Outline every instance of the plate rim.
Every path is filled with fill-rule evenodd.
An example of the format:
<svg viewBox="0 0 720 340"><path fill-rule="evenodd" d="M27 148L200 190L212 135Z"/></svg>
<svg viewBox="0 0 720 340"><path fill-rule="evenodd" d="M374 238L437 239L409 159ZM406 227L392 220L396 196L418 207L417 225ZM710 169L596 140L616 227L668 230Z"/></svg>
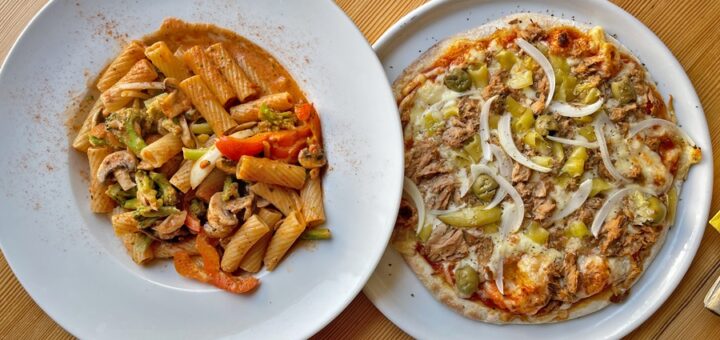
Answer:
<svg viewBox="0 0 720 340"><path fill-rule="evenodd" d="M623 19L631 21L654 40L648 44L658 46L670 57L672 63L670 67L681 71L682 76L679 80L683 87L689 88L692 96L689 100L699 103L697 110L703 117L701 124L706 136L710 136L708 122L702 104L696 90L682 65L663 41L648 27L644 23L621 7L609 1L591 0L587 2L606 7L607 11L618 11L624 15ZM641 316L633 320L619 331L609 335L624 337L641 325L654 315L676 289L686 274L698 251L707 223L688 239L690 248L688 254L680 263L680 275L674 276L670 281L669 289L663 290L660 299L654 300ZM452 0L430 0L411 11L390 26L372 45L382 63L382 57L394 38L402 34L407 27L436 8L452 3ZM414 337L420 338L424 335L416 333L407 321L401 321L391 310L387 309L382 297L376 294L366 286L362 291L380 312L394 324L405 332ZM706 180L709 185L705 186L704 195L710 199L712 198L714 176L709 176ZM697 208L707 220L710 210L711 201L707 200L703 205ZM704 159L714 160L711 139L708 148L702 150ZM489 3L494 0L478 0L475 4ZM706 166L712 168L714 163L708 162ZM439 302L435 300L437 307L443 307ZM457 317L464 318L463 316L454 312ZM395 79L387 79L392 83ZM388 247L386 251L394 251ZM407 266L403 258L403 266ZM488 324L480 321L476 321L482 324ZM369 282L373 281L374 275Z"/></svg>
<svg viewBox="0 0 720 340"><path fill-rule="evenodd" d="M370 258L368 267L345 296L344 300L335 306L324 320L315 324L315 326L306 328L306 334L301 334L301 338L307 338L319 332L339 316L350 304L362 290L382 258L385 249L389 243L394 226L390 225L386 228L384 247ZM38 307L59 326L72 335L77 337L85 333L79 325L67 322L61 316L61 312L49 311L47 301L38 299L35 291L27 289L26 280L30 279L23 274L18 275L17 265L12 256L7 254L3 245L4 241L0 237L0 249L13 275L24 290ZM369 57L366 61L367 65L384 76L385 74L383 67L372 46L363 33L348 14L333 0L323 0L324 4L319 5L327 6L348 24L351 31L361 43L358 47L369 50ZM59 4L60 0L48 0L32 17L24 27L12 44L0 65L0 75L3 75L8 62L18 53L18 47L28 34L29 29L37 25L40 19L53 6ZM398 152L399 165L397 174L385 173L390 177L395 177L399 187L386 189L386 193L396 197L394 205L395 216L388 216L391 222L395 220L400 204L402 189L402 179L404 175L404 165L403 148L399 147ZM390 83L386 81L385 99L394 102ZM396 130L401 131L401 125L397 112L397 107L393 104L393 110L398 117L389 122L396 126ZM400 140L396 143L402 147L402 134L398 133ZM237 332L226 336L235 337L243 329ZM72 148L68 148L68 153L76 152ZM108 254L103 252L103 256L111 256ZM131 275L129 272L123 275Z"/></svg>

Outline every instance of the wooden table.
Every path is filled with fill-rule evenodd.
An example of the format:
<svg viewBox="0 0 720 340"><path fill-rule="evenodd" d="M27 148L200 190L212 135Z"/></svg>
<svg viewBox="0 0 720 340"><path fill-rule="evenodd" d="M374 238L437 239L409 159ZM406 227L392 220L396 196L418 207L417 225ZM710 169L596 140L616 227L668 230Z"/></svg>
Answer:
<svg viewBox="0 0 720 340"><path fill-rule="evenodd" d="M717 62L718 51L715 45L720 34L720 2L713 0L672 1L616 0L615 2L649 26L670 48L688 73L701 99L712 133L720 129L720 86L720 66ZM720 273L720 235L711 228L707 228L698 253L684 280L660 310L629 337L638 339L655 338L720 339L720 318L705 310L702 303L705 293ZM28 338L63 339L72 337L44 313L22 288L6 263L4 257L0 257L0 338ZM380 313L361 293L339 317L317 335L317 339L356 338L410 338ZM336 0L355 22L370 42L374 42L389 26L410 11L425 2L424 0ZM47 0L0 0L0 12L3 18L0 22L0 60L4 58L12 44L25 26ZM720 134L712 134L713 149L720 155ZM720 201L713 199L711 211L720 210ZM714 197L720 189L720 180L715 178ZM716 170L719 165L714 161Z"/></svg>

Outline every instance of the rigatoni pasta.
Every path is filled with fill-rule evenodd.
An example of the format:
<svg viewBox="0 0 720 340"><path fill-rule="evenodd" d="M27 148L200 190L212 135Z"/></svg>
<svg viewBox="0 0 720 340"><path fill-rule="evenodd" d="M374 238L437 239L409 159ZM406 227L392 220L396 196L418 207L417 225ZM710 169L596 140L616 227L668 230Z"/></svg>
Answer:
<svg viewBox="0 0 720 340"><path fill-rule="evenodd" d="M206 52L218 67L221 72L235 91L237 97L241 102L257 94L257 86L251 81L240 67L235 60L223 46L222 43L217 43L207 48Z"/></svg>
<svg viewBox="0 0 720 340"><path fill-rule="evenodd" d="M269 54L247 40L210 26L189 24L176 19L167 19L160 31L128 46L103 75L97 86L103 91L89 112L84 113L84 122L73 142L73 148L88 155L91 210L98 213L110 213L113 229L134 262L142 266L155 260L172 258L178 274L236 293L248 292L258 285L258 280L246 274L275 269L307 227L322 224L325 218L322 202L322 173L326 167L319 116L290 76ZM225 107L238 102L247 102L234 107L232 118ZM203 39L199 32L208 32Z"/></svg>
<svg viewBox="0 0 720 340"><path fill-rule="evenodd" d="M143 44L137 41L133 41L126 46L120 54L113 61L107 68L100 78L97 83L97 89L103 92L107 90L120 80L137 62L144 58L144 48Z"/></svg>
<svg viewBox="0 0 720 340"><path fill-rule="evenodd" d="M191 100L193 104L206 120L209 124L215 134L222 137L226 132L236 125L222 105L213 95L208 87L200 76L196 75L187 79L180 83L180 87Z"/></svg>
<svg viewBox="0 0 720 340"><path fill-rule="evenodd" d="M203 50L200 46L195 46L184 52L183 57L186 64L192 69L194 73L200 76L215 96L219 103L224 106L237 96L235 92L228 82L223 76L218 66Z"/></svg>

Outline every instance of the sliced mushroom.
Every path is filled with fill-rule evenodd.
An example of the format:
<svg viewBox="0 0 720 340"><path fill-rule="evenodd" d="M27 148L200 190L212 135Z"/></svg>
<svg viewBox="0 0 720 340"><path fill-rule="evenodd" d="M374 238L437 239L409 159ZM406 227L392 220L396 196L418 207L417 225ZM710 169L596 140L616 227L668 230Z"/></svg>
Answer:
<svg viewBox="0 0 720 340"><path fill-rule="evenodd" d="M249 195L242 197L230 200L226 202L226 206L228 210L235 214L239 213L240 211L244 209L243 220L247 220L252 214L253 208L254 194L249 194Z"/></svg>
<svg viewBox="0 0 720 340"><path fill-rule="evenodd" d="M301 165L306 168L310 169L315 168L319 168L325 165L326 161L325 154L321 147L315 144L314 144L301 150L298 155L298 160Z"/></svg>
<svg viewBox="0 0 720 340"><path fill-rule="evenodd" d="M197 144L194 135L190 130L188 126L187 122L184 116L181 115L179 118L179 125L180 125L182 129L181 138L182 141L184 146L188 148L195 148L196 144Z"/></svg>
<svg viewBox="0 0 720 340"><path fill-rule="evenodd" d="M157 233L157 236L161 239L166 239L173 238L170 236L174 236L175 232L183 226L187 215L187 211L181 211L181 212L167 216L163 221L156 226L154 228Z"/></svg>
<svg viewBox="0 0 720 340"><path fill-rule="evenodd" d="M137 160L133 154L127 151L117 151L105 157L99 167L96 176L97 180L104 183L111 171L122 188L124 190L128 190L132 188L136 185L132 180L129 174L130 171L134 171L137 165Z"/></svg>
<svg viewBox="0 0 720 340"><path fill-rule="evenodd" d="M208 222L203 227L208 236L215 238L221 238L230 235L239 222L238 218L228 208L226 203L222 198L222 192L216 192L211 198L208 205L207 218Z"/></svg>

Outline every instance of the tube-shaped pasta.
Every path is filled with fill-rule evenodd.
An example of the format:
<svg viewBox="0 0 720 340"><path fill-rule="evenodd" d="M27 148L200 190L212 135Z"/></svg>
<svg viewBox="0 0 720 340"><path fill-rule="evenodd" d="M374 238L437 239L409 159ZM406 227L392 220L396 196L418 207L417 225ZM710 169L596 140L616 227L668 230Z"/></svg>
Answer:
<svg viewBox="0 0 720 340"><path fill-rule="evenodd" d="M112 149L105 147L100 148L90 147L87 152L90 169L90 190L91 210L96 213L109 213L115 206L115 201L105 194L108 186L103 183L98 181L96 176L98 168L106 156L112 153Z"/></svg>
<svg viewBox="0 0 720 340"><path fill-rule="evenodd" d="M175 78L178 82L190 77L190 73L184 63L175 56L164 41L158 41L145 49L145 54L157 68L167 77Z"/></svg>
<svg viewBox="0 0 720 340"><path fill-rule="evenodd" d="M250 186L250 191L266 200L272 204L286 216L295 210L299 210L300 204L300 199L297 192L294 190L264 183L257 183Z"/></svg>
<svg viewBox="0 0 720 340"><path fill-rule="evenodd" d="M73 148L77 150L82 152L86 152L90 146L89 138L89 134L90 130L94 127L95 121L95 116L103 109L102 100L98 98L89 111L77 135L72 144Z"/></svg>
<svg viewBox="0 0 720 340"><path fill-rule="evenodd" d="M200 46L194 46L183 53L183 59L196 75L199 75L204 81L215 96L223 107L236 97L235 92L226 79L222 75L219 68L208 55L204 52Z"/></svg>
<svg viewBox="0 0 720 340"><path fill-rule="evenodd" d="M115 234L119 236L124 234L138 232L138 222L133 216L133 212L124 212L122 213L115 214L111 216L111 221Z"/></svg>
<svg viewBox="0 0 720 340"><path fill-rule="evenodd" d="M270 86L250 64L248 61L248 56L241 54L236 60L238 64L253 83L257 85L261 95L269 94L272 93Z"/></svg>
<svg viewBox="0 0 720 340"><path fill-rule="evenodd" d="M179 242L171 242L163 241L158 243L154 248L154 258L172 258L176 253L180 252L184 252L190 255L197 255L198 253L196 246L195 247L196 241L194 237L193 238L189 238Z"/></svg>
<svg viewBox="0 0 720 340"><path fill-rule="evenodd" d="M140 82L149 82L156 79L158 75L151 64L147 59L141 59L121 78L117 82L114 86L108 89L102 93L101 98L106 112L114 112L126 106L134 98L128 97L121 96L122 90L117 87L118 84Z"/></svg>
<svg viewBox="0 0 720 340"><path fill-rule="evenodd" d="M325 217L323 201L323 196L321 178L317 177L315 178L309 178L300 192L300 199L302 211L306 224L310 227L316 226L325 222Z"/></svg>
<svg viewBox="0 0 720 340"><path fill-rule="evenodd" d="M200 76L196 75L181 82L179 86L190 99L193 104L209 124L217 136L223 136L225 132L237 125L224 108L215 98L210 91Z"/></svg>
<svg viewBox="0 0 720 340"><path fill-rule="evenodd" d="M271 232L266 233L263 237L254 244L243 258L239 266L242 270L253 273L258 272L261 268L264 255L273 233ZM258 212L258 217L268 225L272 229L275 224L282 218L282 214L271 209L261 208Z"/></svg>
<svg viewBox="0 0 720 340"><path fill-rule="evenodd" d="M221 262L221 267L223 271L230 273L234 272L238 267L242 259L251 247L264 235L270 232L270 228L256 215L251 215L235 233L226 247Z"/></svg>
<svg viewBox="0 0 720 340"><path fill-rule="evenodd" d="M222 74L234 90L238 98L241 102L257 94L257 86L250 80L242 69L228 51L223 47L222 43L217 43L207 48L206 52L218 67Z"/></svg>
<svg viewBox="0 0 720 340"><path fill-rule="evenodd" d="M163 164L181 151L183 145L181 139L172 133L168 133L145 147L141 150L140 155L143 160L148 163L154 168L157 168L163 165Z"/></svg>
<svg viewBox="0 0 720 340"><path fill-rule="evenodd" d="M239 123L242 123L259 120L258 116L260 107L264 104L276 111L284 111L292 109L294 104L292 95L287 92L280 92L282 93L271 94L264 96L252 101L235 106L230 109L230 113L233 119Z"/></svg>
<svg viewBox="0 0 720 340"><path fill-rule="evenodd" d="M121 53L111 63L99 79L97 83L97 88L102 92L106 91L116 83L140 60L144 58L144 46L139 41L133 41L127 45Z"/></svg>
<svg viewBox="0 0 720 340"><path fill-rule="evenodd" d="M193 162L192 160L185 160L180 167L170 179L169 182L175 187L183 193L187 193L191 187L190 180L190 172L192 168Z"/></svg>
<svg viewBox="0 0 720 340"><path fill-rule="evenodd" d="M223 189L224 183L227 176L222 170L215 168L210 173L197 187L195 190L195 196L205 201L205 202L209 202L212 196Z"/></svg>
<svg viewBox="0 0 720 340"><path fill-rule="evenodd" d="M242 156L238 164L236 175L238 179L255 182L260 182L279 185L295 189L300 189L302 188L307 176L305 168L295 165L288 164L280 161L264 158L260 158L248 156Z"/></svg>
<svg viewBox="0 0 720 340"><path fill-rule="evenodd" d="M267 268L267 269L271 271L275 269L282 258L305 229L305 225L299 217L297 212L293 212L286 217L273 236L268 247L263 261Z"/></svg>
<svg viewBox="0 0 720 340"><path fill-rule="evenodd" d="M152 247L153 240L148 236L143 233L128 233L120 235L122 241L133 261L140 265L153 259L154 255Z"/></svg>
<svg viewBox="0 0 720 340"><path fill-rule="evenodd" d="M173 118L190 109L191 107L191 100L181 91L175 90L164 98L160 99L159 106L162 112L169 118Z"/></svg>

